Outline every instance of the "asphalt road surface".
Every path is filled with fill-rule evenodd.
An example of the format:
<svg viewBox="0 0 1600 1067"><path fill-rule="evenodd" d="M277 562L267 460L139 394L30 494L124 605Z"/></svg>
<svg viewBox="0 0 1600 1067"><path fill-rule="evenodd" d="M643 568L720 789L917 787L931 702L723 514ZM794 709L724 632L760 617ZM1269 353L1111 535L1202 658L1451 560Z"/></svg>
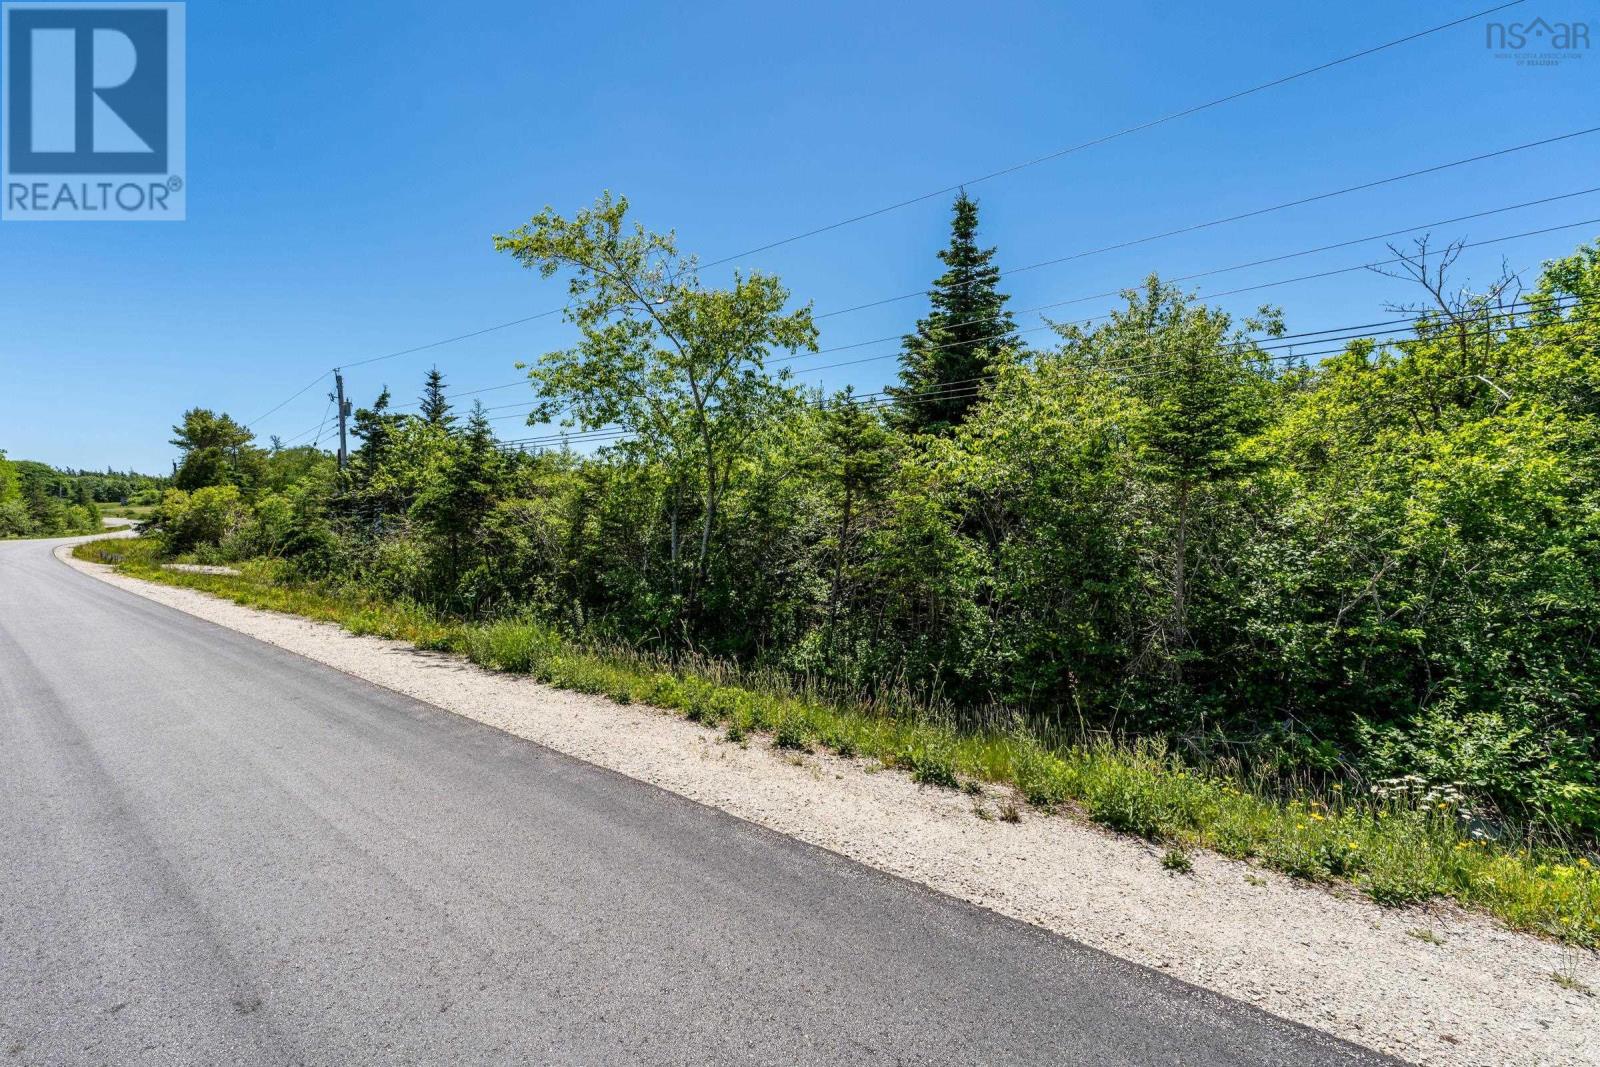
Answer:
<svg viewBox="0 0 1600 1067"><path fill-rule="evenodd" d="M415 701L94 581L51 558L52 541L0 542L0 1064L742 1064L746 1063L1317 1064L1379 1061L1324 1036Z"/></svg>

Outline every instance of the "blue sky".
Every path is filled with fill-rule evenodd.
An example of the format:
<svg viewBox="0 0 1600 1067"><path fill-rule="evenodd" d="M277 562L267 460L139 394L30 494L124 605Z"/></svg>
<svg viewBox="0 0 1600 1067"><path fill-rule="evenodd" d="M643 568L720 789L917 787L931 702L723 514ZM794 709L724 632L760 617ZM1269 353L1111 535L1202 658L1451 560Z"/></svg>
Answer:
<svg viewBox="0 0 1600 1067"><path fill-rule="evenodd" d="M188 6L188 222L0 224L0 449L60 465L167 470L169 428L186 406L205 405L251 421L324 370L560 306L563 289L493 253L490 241L548 204L569 213L606 188L628 195L640 219L711 259L929 191L1488 7L1493 0L1323 5L1122 3L569 5L194 0ZM1050 258L1600 124L1600 52L1550 68L1521 67L1486 50L1482 20L1150 130L972 187L1003 267ZM1177 276L1600 185L1600 134L1019 276L1006 283L1017 309L1132 284L1150 269ZM948 230L943 197L749 258L742 265L775 272L820 312L926 287ZM572 328L549 319L349 371L346 381L359 404L387 383L406 402L435 361L458 391L517 381L512 364L567 342ZM1296 331L1381 320L1385 303L1416 298L1397 282L1363 271L1216 301L1239 313L1273 301ZM1600 217L1599 194L1436 229L1435 239L1482 240ZM1594 225L1468 251L1461 280L1488 281L1501 264L1529 268L1600 234ZM1361 263L1384 255L1381 242L1195 282L1202 293ZM824 348L900 333L923 310L920 299L824 320ZM812 374L805 367L894 353L890 345L795 361L803 382L876 389L894 374L893 358ZM258 432L293 438L318 425L327 403L319 386L257 425ZM1578 19L1593 13L1577 0L1533 0L1496 18ZM496 407L527 398L522 386L484 395ZM514 410L499 410L502 436L524 434ZM1107 310L1104 299L1073 306L1074 318Z"/></svg>

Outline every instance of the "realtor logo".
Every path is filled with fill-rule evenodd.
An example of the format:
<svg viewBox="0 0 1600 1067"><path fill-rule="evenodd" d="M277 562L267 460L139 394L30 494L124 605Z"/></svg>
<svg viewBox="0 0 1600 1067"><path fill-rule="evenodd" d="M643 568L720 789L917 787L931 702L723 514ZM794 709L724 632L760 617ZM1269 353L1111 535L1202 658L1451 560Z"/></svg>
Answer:
<svg viewBox="0 0 1600 1067"><path fill-rule="evenodd" d="M0 219L13 220L182 220L185 216L184 4L175 2L114 4L9 2L0 5L0 122L0 181L3 185Z"/></svg>

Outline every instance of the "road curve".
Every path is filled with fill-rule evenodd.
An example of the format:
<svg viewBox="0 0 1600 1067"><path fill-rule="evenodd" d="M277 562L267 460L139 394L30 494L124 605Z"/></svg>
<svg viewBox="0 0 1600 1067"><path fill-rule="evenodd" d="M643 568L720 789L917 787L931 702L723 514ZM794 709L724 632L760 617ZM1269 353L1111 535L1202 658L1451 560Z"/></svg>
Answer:
<svg viewBox="0 0 1600 1067"><path fill-rule="evenodd" d="M1390 1061L1048 933L994 915L98 583L51 558L54 542L0 542L0 1064L802 1064L1340 1064Z"/></svg>

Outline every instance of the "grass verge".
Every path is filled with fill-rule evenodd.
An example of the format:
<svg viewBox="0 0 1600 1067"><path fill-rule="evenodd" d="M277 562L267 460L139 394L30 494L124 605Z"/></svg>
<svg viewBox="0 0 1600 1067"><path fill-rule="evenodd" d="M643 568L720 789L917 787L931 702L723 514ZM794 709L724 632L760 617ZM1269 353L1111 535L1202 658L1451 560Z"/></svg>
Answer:
<svg viewBox="0 0 1600 1067"><path fill-rule="evenodd" d="M574 644L538 622L514 620L470 624L448 621L419 606L386 602L346 589L283 582L271 561L246 563L238 576L162 571L152 543L137 539L88 542L74 549L77 558L109 564L134 577L203 591L249 606L336 623L353 633L378 635L460 655L488 669L525 674L556 687L674 711L693 721L722 728L734 742L764 732L779 746L800 751L825 748L844 755L872 757L934 788L982 782L1012 787L1037 811L1071 810L1101 825L1167 845L1169 858L1200 847L1312 881L1349 883L1383 905L1405 905L1443 897L1487 911L1509 926L1591 949L1600 948L1600 872L1590 858L1558 850L1475 840L1454 804L1347 796L1337 787L1322 795L1272 796L1244 781L1195 772L1154 744L1049 746L1020 731L965 733L919 717L831 702L771 685L731 684L715 670L699 671L620 649L595 649Z"/></svg>

